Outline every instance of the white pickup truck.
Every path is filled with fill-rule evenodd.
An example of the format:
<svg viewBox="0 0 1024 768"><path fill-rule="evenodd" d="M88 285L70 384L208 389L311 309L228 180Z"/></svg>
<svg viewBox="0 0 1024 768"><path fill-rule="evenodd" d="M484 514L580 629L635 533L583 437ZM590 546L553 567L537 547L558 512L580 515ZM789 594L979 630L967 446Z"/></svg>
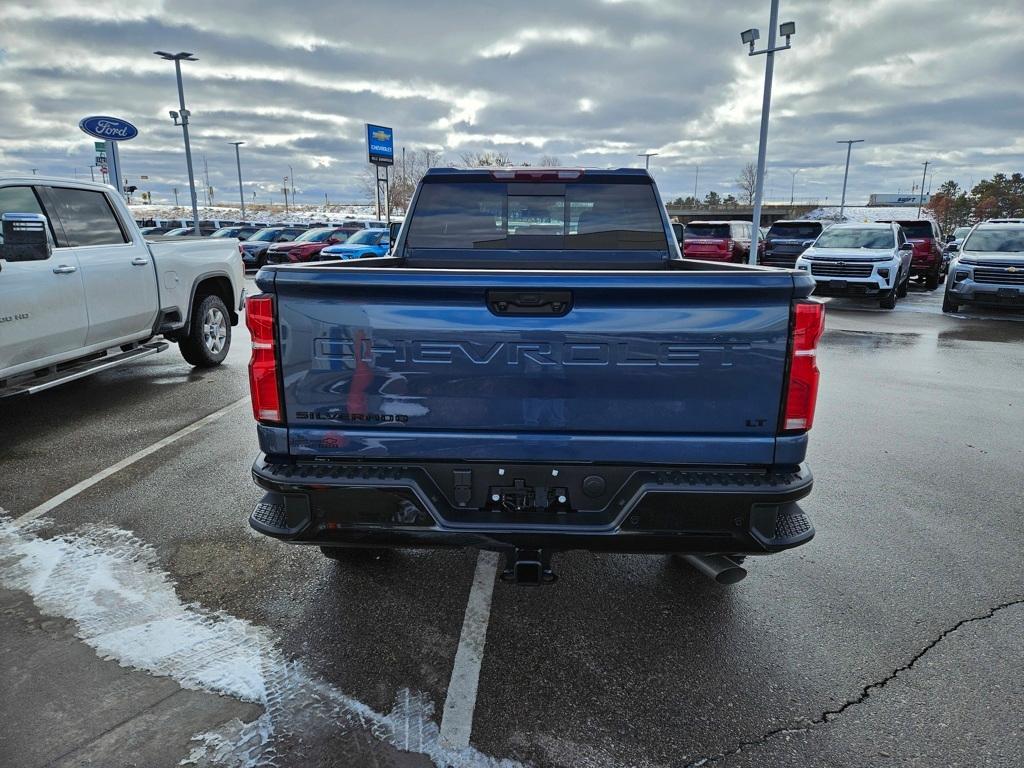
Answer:
<svg viewBox="0 0 1024 768"><path fill-rule="evenodd" d="M162 351L173 341L189 364L200 367L216 366L226 357L244 300L244 271L236 240L228 239L173 238L145 240L124 203L112 187L102 184L33 176L0 180L0 398L30 394Z"/></svg>

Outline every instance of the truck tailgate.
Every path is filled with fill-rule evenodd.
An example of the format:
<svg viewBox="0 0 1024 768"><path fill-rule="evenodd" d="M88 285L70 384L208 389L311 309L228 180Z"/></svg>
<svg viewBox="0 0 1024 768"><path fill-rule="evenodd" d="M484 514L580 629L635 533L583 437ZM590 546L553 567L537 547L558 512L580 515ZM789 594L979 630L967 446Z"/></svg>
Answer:
<svg viewBox="0 0 1024 768"><path fill-rule="evenodd" d="M770 464L773 460L787 356L793 279L787 272L749 271L734 273L673 270L653 272L491 271L335 267L275 270L260 283L277 294L280 354L289 449L296 456L509 461L582 461L681 464ZM561 314L508 314L496 310L496 297L525 296L525 308L514 306L512 311L531 312L532 297L569 299Z"/></svg>

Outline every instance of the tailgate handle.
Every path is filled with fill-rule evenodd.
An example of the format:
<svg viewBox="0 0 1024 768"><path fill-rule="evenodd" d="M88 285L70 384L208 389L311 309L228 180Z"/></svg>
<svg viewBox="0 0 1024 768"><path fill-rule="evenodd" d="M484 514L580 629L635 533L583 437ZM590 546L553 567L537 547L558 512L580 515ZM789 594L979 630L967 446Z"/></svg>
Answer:
<svg viewBox="0 0 1024 768"><path fill-rule="evenodd" d="M562 317L572 309L573 292L562 290L551 291L511 290L489 290L486 297L489 310L495 315L524 316L522 315Z"/></svg>

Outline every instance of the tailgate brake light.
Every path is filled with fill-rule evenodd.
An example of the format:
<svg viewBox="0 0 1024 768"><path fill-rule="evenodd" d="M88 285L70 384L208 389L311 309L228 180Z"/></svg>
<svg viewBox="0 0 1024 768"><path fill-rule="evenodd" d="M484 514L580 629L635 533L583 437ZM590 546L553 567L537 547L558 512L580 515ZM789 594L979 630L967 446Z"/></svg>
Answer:
<svg viewBox="0 0 1024 768"><path fill-rule="evenodd" d="M491 177L498 180L552 181L578 180L585 172L581 169L551 169L545 170L535 169L525 170L521 169L513 170L491 170Z"/></svg>
<svg viewBox="0 0 1024 768"><path fill-rule="evenodd" d="M274 305L272 296L260 295L247 298L246 306L246 324L251 334L252 350L249 371L250 391L254 416L259 421L265 423L279 423L283 421L282 404L277 365L276 346L274 332Z"/></svg>
<svg viewBox="0 0 1024 768"><path fill-rule="evenodd" d="M783 429L787 431L805 431L812 428L819 381L819 370L816 364L817 345L824 331L824 304L814 301L798 301L794 306L795 313L789 374L789 379L787 383Z"/></svg>

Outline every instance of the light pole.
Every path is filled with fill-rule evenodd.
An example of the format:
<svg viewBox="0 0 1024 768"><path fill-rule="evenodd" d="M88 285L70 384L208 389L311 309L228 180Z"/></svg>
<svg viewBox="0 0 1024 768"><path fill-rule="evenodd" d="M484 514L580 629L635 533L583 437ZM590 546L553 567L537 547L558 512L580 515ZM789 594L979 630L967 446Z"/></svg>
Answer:
<svg viewBox="0 0 1024 768"><path fill-rule="evenodd" d="M698 191L698 184L699 178L700 164L696 165L695 176L694 197L695 203L699 204Z"/></svg>
<svg viewBox="0 0 1024 768"><path fill-rule="evenodd" d="M843 217L845 205L845 198L851 153L852 145L854 143L861 143L865 140L840 140L836 143L846 143L848 147L842 192L840 211L840 220Z"/></svg>
<svg viewBox="0 0 1024 768"><path fill-rule="evenodd" d="M921 187L920 191L918 212L916 217L920 218L921 212L923 205L923 200L925 192L924 188L927 175L927 168L931 161L925 161L923 164L924 168Z"/></svg>
<svg viewBox="0 0 1024 768"><path fill-rule="evenodd" d="M769 119L774 65L774 53L791 48L790 38L795 32L795 22L788 22L778 25L779 0L771 0L770 22L768 44L768 48L758 51L754 50L755 43L759 38L759 30L755 28L749 29L741 33L741 42L750 46L748 56L766 54L766 63L760 127L760 132L753 212L753 226L756 232L760 226L766 158L768 123ZM776 30L777 24L779 34L787 38L783 46L776 46ZM757 264L757 248L751 248L749 258L751 264Z"/></svg>
<svg viewBox="0 0 1024 768"><path fill-rule="evenodd" d="M190 113L185 106L181 69L181 61L197 61L198 59L188 52L170 53L163 51L157 51L153 53L165 60L174 61L179 101L179 111L169 111L174 124L182 126L193 215L193 226L198 230L199 224L197 199L191 154L188 128Z"/></svg>
<svg viewBox="0 0 1024 768"><path fill-rule="evenodd" d="M791 214L792 216L792 210L794 206L795 196L795 179L800 169L793 171L788 171L791 175L791 198L790 202Z"/></svg>
<svg viewBox="0 0 1024 768"><path fill-rule="evenodd" d="M291 185L290 189L292 201L292 205L294 206L296 202L295 198L294 175L293 169L291 165L288 165L290 173L289 177Z"/></svg>
<svg viewBox="0 0 1024 768"><path fill-rule="evenodd" d="M284 197L284 203L286 218L289 212L288 201L288 196L289 192L288 185L289 177L284 177L283 181L283 185L282 189Z"/></svg>
<svg viewBox="0 0 1024 768"><path fill-rule="evenodd" d="M655 152L649 152L645 153L641 153L636 156L645 158L645 170L649 170L649 164L650 158L659 154Z"/></svg>
<svg viewBox="0 0 1024 768"><path fill-rule="evenodd" d="M241 219L245 221L245 206L242 179L240 163L240 154L239 147L246 142L243 141L228 142L235 147L236 157L236 162L238 177L241 210Z"/></svg>

